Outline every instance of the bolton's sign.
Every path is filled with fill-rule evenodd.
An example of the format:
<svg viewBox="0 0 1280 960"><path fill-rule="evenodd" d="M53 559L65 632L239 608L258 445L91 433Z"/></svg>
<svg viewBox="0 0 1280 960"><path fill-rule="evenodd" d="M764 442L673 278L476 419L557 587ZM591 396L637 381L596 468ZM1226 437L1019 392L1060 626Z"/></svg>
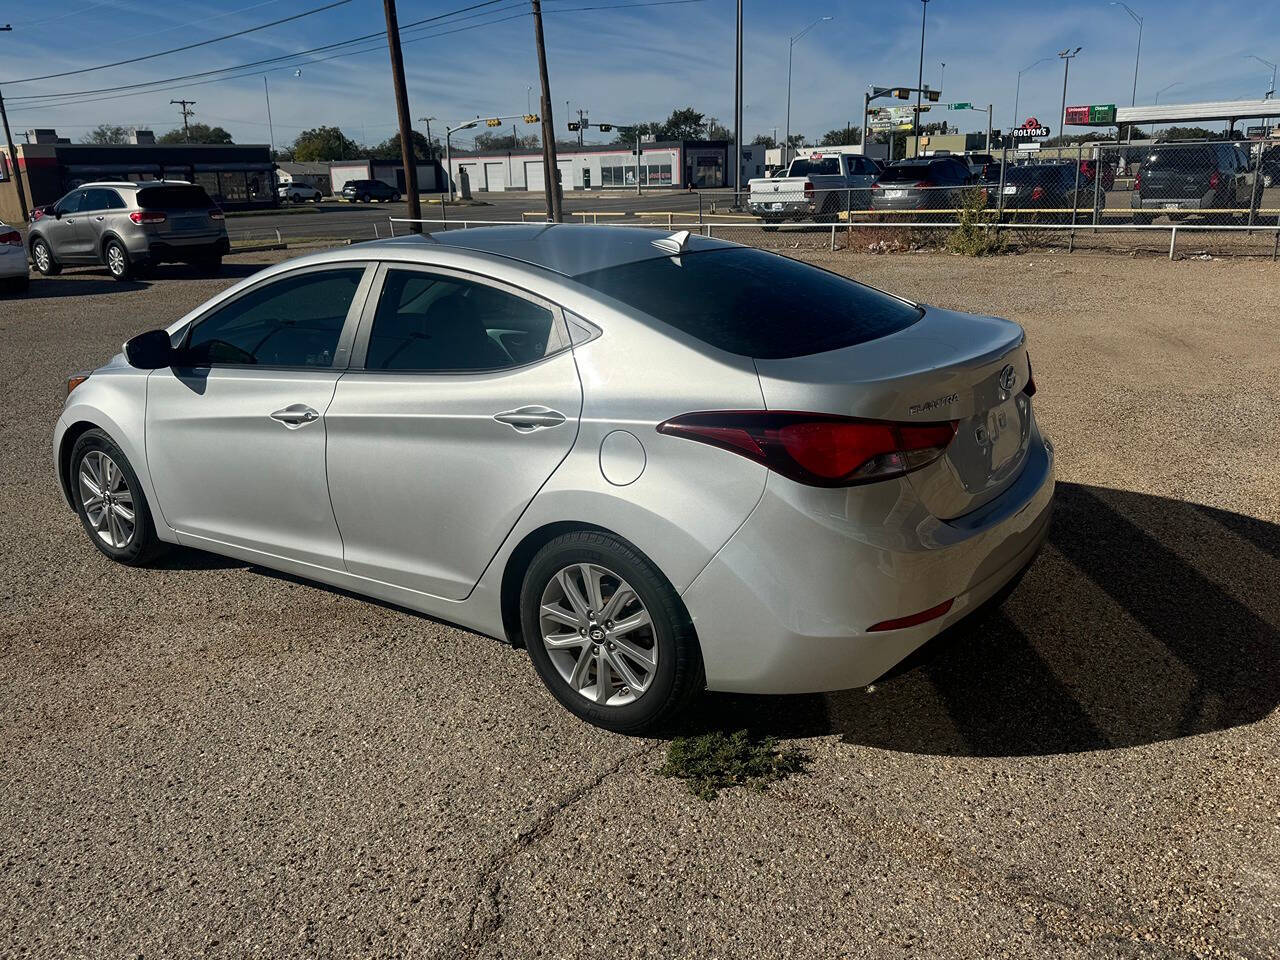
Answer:
<svg viewBox="0 0 1280 960"><path fill-rule="evenodd" d="M1030 117L1019 127L1013 128L1010 132L1011 138L1027 140L1048 138L1050 132L1048 127L1041 124L1039 120L1034 117Z"/></svg>

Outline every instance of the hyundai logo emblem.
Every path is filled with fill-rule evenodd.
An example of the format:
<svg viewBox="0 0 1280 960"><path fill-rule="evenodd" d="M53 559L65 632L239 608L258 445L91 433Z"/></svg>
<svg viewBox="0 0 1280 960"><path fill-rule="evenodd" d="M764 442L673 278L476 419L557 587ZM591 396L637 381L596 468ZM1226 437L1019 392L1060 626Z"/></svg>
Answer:
<svg viewBox="0 0 1280 960"><path fill-rule="evenodd" d="M1006 364L1000 372L999 377L999 384L1002 390L1008 393L1012 391L1017 382L1017 378L1014 366Z"/></svg>

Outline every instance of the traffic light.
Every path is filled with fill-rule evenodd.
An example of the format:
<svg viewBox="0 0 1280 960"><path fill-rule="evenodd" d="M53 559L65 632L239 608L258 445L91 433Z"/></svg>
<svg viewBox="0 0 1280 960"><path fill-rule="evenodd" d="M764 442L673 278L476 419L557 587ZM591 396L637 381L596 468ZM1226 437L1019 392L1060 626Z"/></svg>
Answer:
<svg viewBox="0 0 1280 960"><path fill-rule="evenodd" d="M487 127L498 127L502 126L502 121L497 118L490 118L485 121Z"/></svg>
<svg viewBox="0 0 1280 960"><path fill-rule="evenodd" d="M606 123L602 123L597 125L597 129L602 132L611 132L613 129L613 125Z"/></svg>
<svg viewBox="0 0 1280 960"><path fill-rule="evenodd" d="M938 102L941 95L941 91L926 89L924 92L927 99L932 102Z"/></svg>
<svg viewBox="0 0 1280 960"><path fill-rule="evenodd" d="M581 124L576 121L570 121L567 125L568 130L575 132L581 130Z"/></svg>
<svg viewBox="0 0 1280 960"><path fill-rule="evenodd" d="M910 99L910 95L911 91L907 88L895 88L892 90L892 94L895 98L906 100Z"/></svg>
<svg viewBox="0 0 1280 960"><path fill-rule="evenodd" d="M523 116L523 121L527 124L531 124L538 123L540 119L537 114L527 114Z"/></svg>

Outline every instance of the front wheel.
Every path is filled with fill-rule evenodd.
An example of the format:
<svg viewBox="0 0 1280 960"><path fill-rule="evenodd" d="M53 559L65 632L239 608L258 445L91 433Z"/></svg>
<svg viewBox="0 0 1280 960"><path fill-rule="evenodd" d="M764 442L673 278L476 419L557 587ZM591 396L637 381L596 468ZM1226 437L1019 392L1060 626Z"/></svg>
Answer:
<svg viewBox="0 0 1280 960"><path fill-rule="evenodd" d="M360 198L362 202L367 204L371 202L371 195L365 194Z"/></svg>
<svg viewBox="0 0 1280 960"><path fill-rule="evenodd" d="M522 632L535 669L557 700L577 716L597 726L620 732L637 733L654 729L676 717L706 685L701 655L690 619L674 589L656 567L634 547L609 533L583 530L558 536L538 552L525 575L520 599Z"/></svg>
<svg viewBox="0 0 1280 960"><path fill-rule="evenodd" d="M300 193L295 193L290 196L291 203L298 203L302 202L302 197Z"/></svg>
<svg viewBox="0 0 1280 960"><path fill-rule="evenodd" d="M42 274L48 276L56 275L61 272L61 267L54 258L52 252L44 238L37 238L33 243L31 249L33 263L38 271Z"/></svg>
<svg viewBox="0 0 1280 960"><path fill-rule="evenodd" d="M136 474L123 453L107 433L92 428L77 439L70 458L69 484L75 506L84 527L94 545L109 558L127 565L141 565L153 558L163 547L156 536L146 500Z"/></svg>
<svg viewBox="0 0 1280 960"><path fill-rule="evenodd" d="M401 200L401 196L398 192L391 195L391 202L398 202Z"/></svg>

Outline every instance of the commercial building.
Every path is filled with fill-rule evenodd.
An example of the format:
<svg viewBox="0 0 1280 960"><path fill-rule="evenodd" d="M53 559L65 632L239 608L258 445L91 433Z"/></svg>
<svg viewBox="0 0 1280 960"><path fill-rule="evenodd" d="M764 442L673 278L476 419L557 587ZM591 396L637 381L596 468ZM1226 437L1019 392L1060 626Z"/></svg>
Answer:
<svg viewBox="0 0 1280 960"><path fill-rule="evenodd" d="M337 197L347 182L354 180L379 180L393 187L403 195L406 191L406 180L404 164L394 161L367 160L331 161L328 165L331 193ZM418 163L417 170L419 193L435 193L444 191L443 167L436 161Z"/></svg>
<svg viewBox="0 0 1280 960"><path fill-rule="evenodd" d="M733 144L727 141L653 141L640 143L641 151L638 160L633 145L622 144L557 147L557 163L564 191L602 189L633 189L637 186L708 189L734 186ZM541 148L515 150L466 151L454 150L450 159L451 171L457 190L465 185L473 192L492 192L508 190L544 191L543 157ZM764 174L764 148L758 145L743 146L743 167L737 178L742 182Z"/></svg>
<svg viewBox="0 0 1280 960"><path fill-rule="evenodd" d="M140 143L114 145L74 144L66 142L38 142L15 145L16 157L11 157L0 144L0 218L8 222L23 222L28 211L21 209L14 178L21 175L29 208L53 202L68 191L86 182L106 179L139 181L163 179L190 181L202 185L214 200L226 210L276 206L274 165L267 145L160 144Z"/></svg>

